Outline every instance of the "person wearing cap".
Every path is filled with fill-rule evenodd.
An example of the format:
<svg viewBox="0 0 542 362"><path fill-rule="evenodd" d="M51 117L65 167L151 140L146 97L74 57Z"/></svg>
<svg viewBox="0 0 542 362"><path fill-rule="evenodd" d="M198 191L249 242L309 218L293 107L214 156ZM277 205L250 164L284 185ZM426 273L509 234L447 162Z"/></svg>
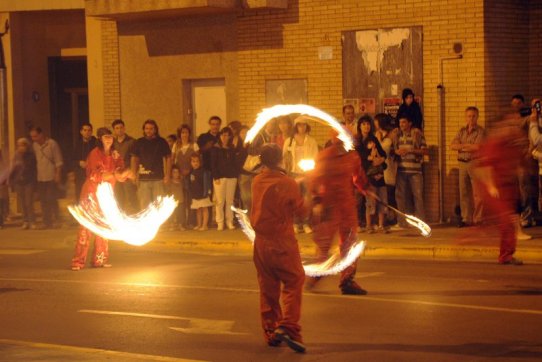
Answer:
<svg viewBox="0 0 542 362"><path fill-rule="evenodd" d="M263 171L254 177L252 188L252 205L250 219L255 232L253 259L255 264L260 290L260 305L261 321L265 339L269 346L277 346L283 341L292 349L301 353L305 351L301 334L300 318L302 293L305 276L298 245L293 228L294 215L304 216L306 208L298 186L294 180L286 175L285 171L281 167L283 158L281 150L278 145L270 143L262 146L260 157Z"/></svg>
<svg viewBox="0 0 542 362"><path fill-rule="evenodd" d="M120 171L124 169L124 163L122 158L118 152L114 150L113 144L114 140L112 133L107 127L98 128L97 135L97 145L90 153L86 162L86 179L82 187L80 201L83 205L92 199L96 202L96 192L99 184L106 181L114 186L116 181L122 182L129 178L134 178L131 170ZM74 256L72 259L72 270L77 271L84 268L92 235L90 230L80 225ZM96 234L94 244L94 250L92 258L92 262L93 267L110 267L111 265L107 263L109 254L108 249L108 241L100 236Z"/></svg>
<svg viewBox="0 0 542 362"><path fill-rule="evenodd" d="M304 159L314 160L319 152L318 145L315 139L310 136L311 127L307 122L307 117L302 115L298 117L294 120L294 126L293 135L285 140L283 148L283 156L285 160L285 169L291 176L298 177L304 175L305 171L300 168L299 162ZM296 220L296 224L295 229L297 233L302 231L308 234L312 233L312 229L309 224L308 219ZM306 192L305 187L301 183L301 190L303 196Z"/></svg>
<svg viewBox="0 0 542 362"><path fill-rule="evenodd" d="M319 153L316 161L316 165L310 176L310 190L313 197L313 210L314 232L313 240L317 245L317 258L319 262L323 262L327 259L335 234L339 234L339 244L341 257L345 257L356 238L357 232L357 219L356 200L353 190L353 184L364 195L371 187L361 164L361 160L356 151L346 151L335 130L332 130L331 145ZM344 295L364 295L368 293L354 281L357 260L341 272L339 287ZM321 278L310 278L307 283L307 289L311 290Z"/></svg>

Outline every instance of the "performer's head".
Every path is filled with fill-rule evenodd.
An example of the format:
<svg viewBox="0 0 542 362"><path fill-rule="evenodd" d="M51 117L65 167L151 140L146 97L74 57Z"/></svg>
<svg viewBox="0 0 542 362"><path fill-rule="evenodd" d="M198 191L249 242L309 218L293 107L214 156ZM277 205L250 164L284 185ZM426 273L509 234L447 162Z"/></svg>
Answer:
<svg viewBox="0 0 542 362"><path fill-rule="evenodd" d="M282 150L277 144L271 143L267 143L262 147L260 157L261 163L262 165L272 169L276 169L281 167L282 159L283 159L282 154Z"/></svg>
<svg viewBox="0 0 542 362"><path fill-rule="evenodd" d="M110 129L106 127L102 127L97 130L97 147L99 147L102 151L105 150L110 151L112 148L113 143L114 139L112 133Z"/></svg>

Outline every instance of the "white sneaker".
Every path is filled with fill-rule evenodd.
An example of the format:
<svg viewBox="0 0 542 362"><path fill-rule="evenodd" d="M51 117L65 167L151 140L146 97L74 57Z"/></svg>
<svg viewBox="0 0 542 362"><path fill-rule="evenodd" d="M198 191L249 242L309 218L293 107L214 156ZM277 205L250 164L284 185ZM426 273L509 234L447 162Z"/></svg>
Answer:
<svg viewBox="0 0 542 362"><path fill-rule="evenodd" d="M29 224L26 222L24 222L21 227L21 229L25 230L28 229L29 229Z"/></svg>
<svg viewBox="0 0 542 362"><path fill-rule="evenodd" d="M224 225L222 224L218 224L217 229L217 231L223 231L224 229Z"/></svg>
<svg viewBox="0 0 542 362"><path fill-rule="evenodd" d="M235 227L233 223L227 223L227 228L230 230L235 230Z"/></svg>
<svg viewBox="0 0 542 362"><path fill-rule="evenodd" d="M305 224L304 223L303 228L304 233L309 234L311 234L313 231L311 227L307 224Z"/></svg>
<svg viewBox="0 0 542 362"><path fill-rule="evenodd" d="M525 240L529 240L533 238L531 235L526 234L522 232L517 235L517 240L520 240L524 241Z"/></svg>

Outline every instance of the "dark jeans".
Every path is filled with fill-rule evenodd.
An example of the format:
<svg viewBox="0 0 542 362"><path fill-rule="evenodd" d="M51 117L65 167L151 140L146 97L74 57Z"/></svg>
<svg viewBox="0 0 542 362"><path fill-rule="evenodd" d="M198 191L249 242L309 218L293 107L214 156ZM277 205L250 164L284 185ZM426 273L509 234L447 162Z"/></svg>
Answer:
<svg viewBox="0 0 542 362"><path fill-rule="evenodd" d="M25 185L15 185L15 189L17 194L18 201L22 208L23 214L23 222L30 223L34 223L35 221L34 207L33 203L34 199L35 184L27 184Z"/></svg>
<svg viewBox="0 0 542 362"><path fill-rule="evenodd" d="M58 220L59 215L59 211L57 199L57 184L53 181L39 181L37 187L39 195L42 212L42 218L43 222L46 227L53 227L53 217L55 214Z"/></svg>

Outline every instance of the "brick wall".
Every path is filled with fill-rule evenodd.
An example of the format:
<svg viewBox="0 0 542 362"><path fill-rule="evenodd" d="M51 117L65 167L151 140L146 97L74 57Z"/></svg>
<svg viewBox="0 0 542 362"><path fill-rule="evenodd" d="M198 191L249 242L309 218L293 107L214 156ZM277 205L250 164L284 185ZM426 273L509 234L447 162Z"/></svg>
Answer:
<svg viewBox="0 0 542 362"><path fill-rule="evenodd" d="M529 8L529 23L530 27L529 36L529 93L530 97L542 97L542 0L531 0Z"/></svg>
<svg viewBox="0 0 542 362"><path fill-rule="evenodd" d="M116 21L110 20L104 20L102 23L102 58L103 64L104 116L103 124L109 125L113 120L121 117L120 82L119 55L119 44ZM102 120L97 121L100 124Z"/></svg>
<svg viewBox="0 0 542 362"><path fill-rule="evenodd" d="M501 116L503 112L506 112L512 96L517 93L523 94L527 99L529 91L529 23L528 2L521 0L495 0L486 2L485 9L486 61L486 78L485 91L487 116L490 121Z"/></svg>
<svg viewBox="0 0 542 362"><path fill-rule="evenodd" d="M394 0L374 2L347 0L332 2L325 0L300 0L291 2L287 11L267 11L240 14L238 21L240 102L239 107L240 119L251 120L265 104L265 83L266 79L304 78L308 80L308 102L340 118L342 103L342 74L341 31L396 27L423 26L423 108L426 121L426 138L432 149L430 162L427 166L425 180L426 209L431 221L438 220L438 160L437 155L438 131L437 85L439 81L440 58L452 55L452 44L459 41L464 45L463 59L444 62L443 82L446 90L445 119L443 126L445 131L444 161L445 186L444 203L446 216L450 215L457 200L456 155L448 151L448 146L457 131L464 123L464 108L473 104L480 108L482 125L485 117L484 78L484 50L483 1L452 0L444 1L416 0ZM331 46L333 50L333 60L318 61L318 50L319 46ZM318 128L317 137L321 140L325 131Z"/></svg>

